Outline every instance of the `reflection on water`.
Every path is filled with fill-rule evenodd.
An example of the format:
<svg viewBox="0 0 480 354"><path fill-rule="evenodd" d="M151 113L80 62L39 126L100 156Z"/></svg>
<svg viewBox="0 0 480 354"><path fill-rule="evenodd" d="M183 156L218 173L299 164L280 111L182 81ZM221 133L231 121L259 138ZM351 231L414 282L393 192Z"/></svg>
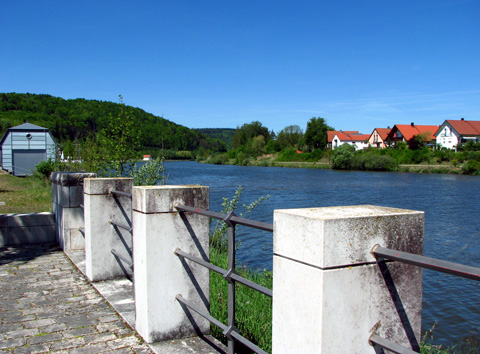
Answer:
<svg viewBox="0 0 480 354"><path fill-rule="evenodd" d="M210 198L211 210L221 211L222 197L232 197L238 186L244 187L241 202L248 204L263 195L270 194L270 199L266 200L250 215L250 219L272 223L274 209L354 205L369 204L425 211L425 255L474 266L480 266L480 177L453 175L436 175L397 173L353 172L305 169L205 165L192 162L167 162L165 166L169 175L168 184L198 184L210 186ZM472 330L480 328L479 297L480 283L430 271L424 270L423 326L426 331L437 321L435 342L449 344L466 335ZM237 236L241 243L237 258L239 262L251 267L272 269L272 234L245 228L240 228Z"/></svg>

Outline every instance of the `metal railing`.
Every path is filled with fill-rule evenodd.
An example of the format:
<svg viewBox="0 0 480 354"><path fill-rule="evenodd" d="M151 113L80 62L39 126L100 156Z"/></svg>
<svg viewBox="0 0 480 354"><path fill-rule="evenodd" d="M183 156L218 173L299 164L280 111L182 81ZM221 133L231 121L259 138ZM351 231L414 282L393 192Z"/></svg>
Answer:
<svg viewBox="0 0 480 354"><path fill-rule="evenodd" d="M235 312L235 283L237 282L260 292L270 297L273 295L272 290L251 281L238 275L235 268L235 248L236 244L235 237L235 229L236 225L241 225L266 231L273 232L273 225L267 223L255 221L238 217L232 212L228 214L224 214L183 205L176 205L176 209L182 213L191 213L217 219L222 220L228 225L228 269L223 269L197 257L188 254L179 249L175 250L176 255L194 262L220 274L224 277L228 284L228 323L226 325L199 308L186 299L181 295L176 296L177 301L186 306L211 322L223 330L223 334L227 337L228 345L228 354L235 354L235 342L236 340L257 353L264 354L266 352L242 336L236 327Z"/></svg>
<svg viewBox="0 0 480 354"><path fill-rule="evenodd" d="M416 266L473 280L480 281L480 267L474 267L438 259L410 253L382 247L377 244L372 248L371 252L377 260L377 265L386 260L395 261ZM412 349L404 347L379 336L374 334L370 338L369 340L372 345L380 347L389 350L394 353L404 354L419 353L420 351L418 344L412 345Z"/></svg>
<svg viewBox="0 0 480 354"><path fill-rule="evenodd" d="M117 235L122 241L124 245L127 250L129 257L126 257L120 254L116 249L112 248L111 251L112 255L116 258L119 263L121 262L125 263L133 272L133 248L129 247L118 231L118 228L125 230L131 234L133 233L133 228L131 225L131 214L129 221L127 215L125 215L126 220L128 225L123 224L119 222L113 220L109 220L108 223L114 227L117 231ZM111 190L109 193L115 197L118 205L119 203L117 196L128 197L131 201L132 197L132 193L129 193L115 190ZM126 276L131 280L133 278Z"/></svg>

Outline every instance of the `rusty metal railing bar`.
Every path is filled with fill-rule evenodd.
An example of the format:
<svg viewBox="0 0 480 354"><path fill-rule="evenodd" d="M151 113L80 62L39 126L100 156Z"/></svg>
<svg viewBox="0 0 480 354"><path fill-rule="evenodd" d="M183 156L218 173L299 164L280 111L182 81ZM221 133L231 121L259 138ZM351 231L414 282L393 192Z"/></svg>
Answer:
<svg viewBox="0 0 480 354"><path fill-rule="evenodd" d="M177 256L181 256L212 270L220 274L225 277L228 273L228 271L220 267L214 265L208 262L196 257L190 255L178 249L174 252ZM270 289L262 286L242 277L235 273L233 273L229 276L236 281L242 284L260 292L270 297L273 297L273 291Z"/></svg>
<svg viewBox="0 0 480 354"><path fill-rule="evenodd" d="M399 345L395 343L381 337L377 335L372 335L369 340L371 344L377 345L394 353L401 354L417 354L419 353L413 350Z"/></svg>
<svg viewBox="0 0 480 354"><path fill-rule="evenodd" d="M211 270L223 275L226 271L224 269L214 265L209 262L205 261L204 260L190 255L177 248L174 253L178 256L181 256L201 265Z"/></svg>
<svg viewBox="0 0 480 354"><path fill-rule="evenodd" d="M273 224L251 220L234 216L232 216L229 220L231 223L250 227L266 231L273 232ZM210 217L213 218L223 220L227 218L228 214L219 213L198 208L181 205L180 204L175 206L177 210Z"/></svg>
<svg viewBox="0 0 480 354"><path fill-rule="evenodd" d="M114 256L118 258L127 264L130 268L131 269L133 269L133 264L132 260L130 260L126 258L120 254L114 249L111 249L111 252Z"/></svg>
<svg viewBox="0 0 480 354"><path fill-rule="evenodd" d="M178 301L191 309L217 326L223 330L224 334L230 329L225 325L207 313L198 308L193 304L184 298L180 295L177 295L176 298ZM231 330L228 334L235 339L254 351L259 354L268 354L266 352L242 336L234 330Z"/></svg>
<svg viewBox="0 0 480 354"><path fill-rule="evenodd" d="M133 229L132 227L124 225L115 221L111 220L108 222L112 225L116 226L125 230L126 230L131 233Z"/></svg>
<svg viewBox="0 0 480 354"><path fill-rule="evenodd" d="M131 199L132 197L132 193L129 193L115 190L111 190L110 193L111 194L122 196L125 196Z"/></svg>
<svg viewBox="0 0 480 354"><path fill-rule="evenodd" d="M227 354L235 354L235 340L243 344L259 353L265 353L264 351L248 341L237 332L236 327L236 308L235 304L236 292L236 288L235 283L238 282L266 295L272 297L272 292L271 290L253 282L243 278L236 274L235 250L236 246L236 225L240 225L271 232L273 232L273 225L267 223L250 220L238 217L232 212L225 214L210 211L203 209L178 204L174 207L181 213L187 212L193 215L199 215L222 220L227 224L228 235L227 239L228 271L217 267L214 269L204 261L190 255L187 255L189 260L196 261L200 261L198 263L218 272L222 275L227 282L228 306L228 321L226 329L223 333L227 338L228 345ZM179 256L181 251L179 250L175 253Z"/></svg>
<svg viewBox="0 0 480 354"><path fill-rule="evenodd" d="M377 245L371 250L374 256L409 264L432 270L449 274L473 280L480 281L480 268L437 259L396 250L385 248Z"/></svg>

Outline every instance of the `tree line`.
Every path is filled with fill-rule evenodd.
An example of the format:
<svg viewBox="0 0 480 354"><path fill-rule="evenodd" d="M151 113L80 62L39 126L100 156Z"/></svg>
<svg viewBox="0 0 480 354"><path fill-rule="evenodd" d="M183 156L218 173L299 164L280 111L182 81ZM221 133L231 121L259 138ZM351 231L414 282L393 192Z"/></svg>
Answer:
<svg viewBox="0 0 480 354"><path fill-rule="evenodd" d="M261 165L275 166L277 163L294 162L302 163L323 162L318 166L349 170L388 171L406 171L410 168L403 165L427 165L424 172L480 174L480 144L471 142L457 148L458 152L444 148L434 148L427 145L427 137L423 134L418 135L408 142L397 142L394 146L381 149L374 147L356 150L352 145L344 144L332 150L328 148L327 132L336 130L327 124L326 119L319 117L313 117L308 121L305 132L299 125L290 125L275 133L256 121L237 127L233 136L232 147L225 153L218 153L206 158L207 162L216 164ZM435 164L434 168L427 167Z"/></svg>
<svg viewBox="0 0 480 354"><path fill-rule="evenodd" d="M154 155L159 154L160 150L173 151L194 151L225 152L228 147L226 143L218 139L211 138L205 134L174 123L166 119L146 112L142 109L116 103L96 100L76 99L65 99L44 94L0 93L0 134L4 134L8 128L22 124L26 121L49 129L63 151L71 155L75 153L79 146L87 141L96 139L97 135L108 127L113 118L123 114L131 116L134 122L132 127L133 135L138 136L138 143L136 147L138 154L145 153Z"/></svg>
<svg viewBox="0 0 480 354"><path fill-rule="evenodd" d="M299 125L291 125L287 126L277 133L268 129L258 121L244 124L238 127L233 134L231 148L225 153L216 154L205 158L208 162L220 164L229 163L233 161L234 164L244 165L248 164L250 160L265 154L278 154L277 161L288 161L292 159L295 161L306 161L317 160L321 158L326 150L327 144L327 131L335 129L328 125L325 119L320 117L313 117L308 121L305 132Z"/></svg>

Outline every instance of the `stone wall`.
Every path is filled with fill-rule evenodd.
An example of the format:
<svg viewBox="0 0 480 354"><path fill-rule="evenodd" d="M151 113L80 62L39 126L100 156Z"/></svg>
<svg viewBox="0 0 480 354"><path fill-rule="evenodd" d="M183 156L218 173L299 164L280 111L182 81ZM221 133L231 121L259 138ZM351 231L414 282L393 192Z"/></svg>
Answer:
<svg viewBox="0 0 480 354"><path fill-rule="evenodd" d="M42 213L12 214L4 214L0 215L0 246L38 243L55 242L55 221L53 213L44 212Z"/></svg>

